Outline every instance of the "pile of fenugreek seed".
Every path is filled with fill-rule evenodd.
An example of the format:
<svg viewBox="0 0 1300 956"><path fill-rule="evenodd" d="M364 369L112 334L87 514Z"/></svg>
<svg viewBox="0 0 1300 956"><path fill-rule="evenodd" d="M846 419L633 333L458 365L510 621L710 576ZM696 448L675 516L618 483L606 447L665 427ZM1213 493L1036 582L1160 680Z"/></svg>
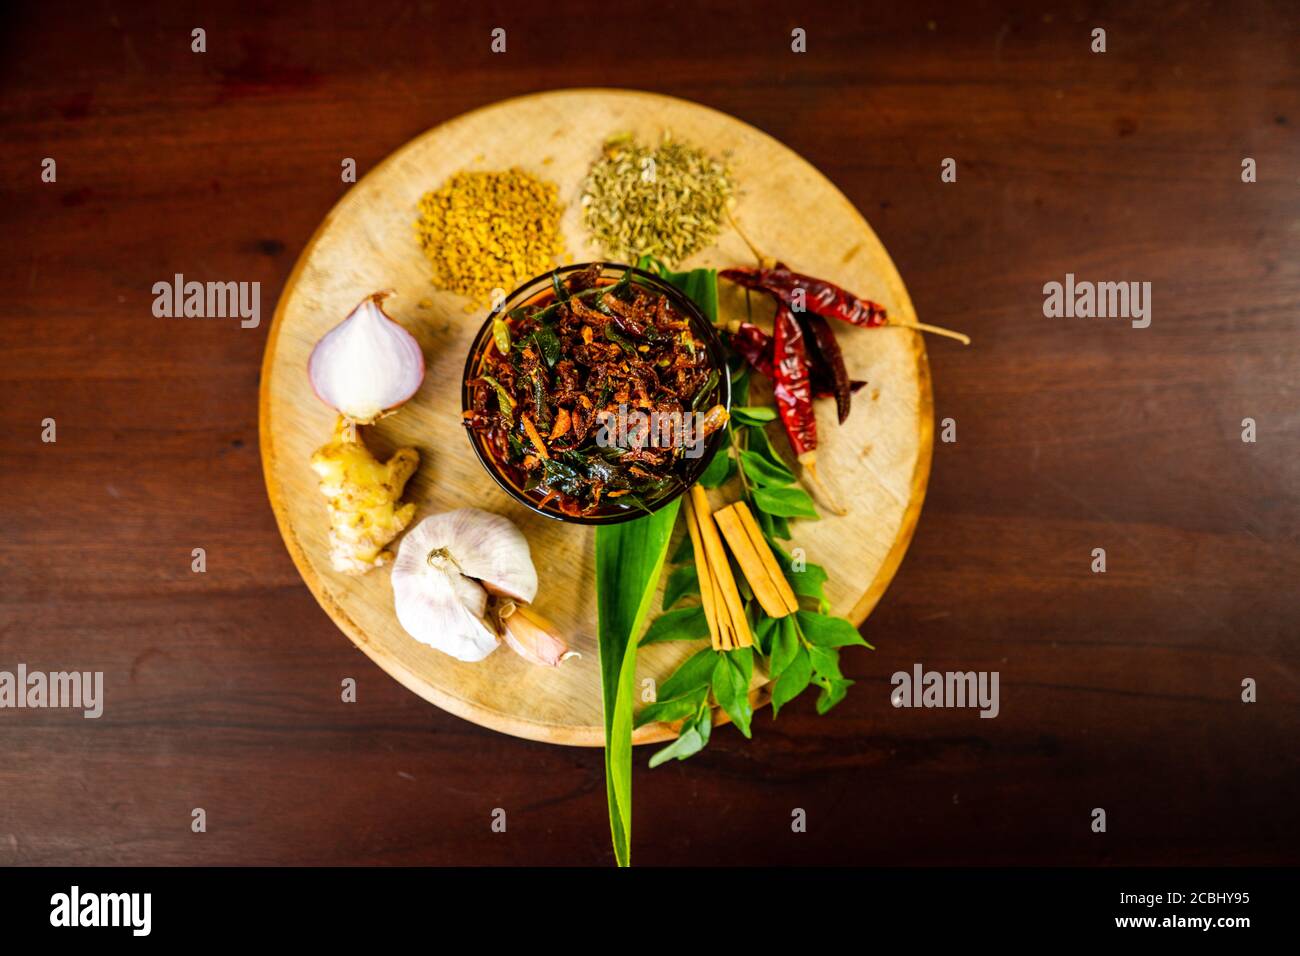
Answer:
<svg viewBox="0 0 1300 956"><path fill-rule="evenodd" d="M584 225L608 256L633 262L641 255L650 255L674 265L709 243L718 232L734 187L729 168L697 148L673 140L666 132L658 148L639 145L627 134L606 141L602 158L592 165L584 184L581 200Z"/></svg>
<svg viewBox="0 0 1300 956"><path fill-rule="evenodd" d="M507 294L524 281L551 269L565 252L559 224L561 213L556 186L517 168L497 172L465 171L456 173L438 189L421 197L415 231L431 266L434 285L469 297L472 308L489 302L495 288Z"/></svg>

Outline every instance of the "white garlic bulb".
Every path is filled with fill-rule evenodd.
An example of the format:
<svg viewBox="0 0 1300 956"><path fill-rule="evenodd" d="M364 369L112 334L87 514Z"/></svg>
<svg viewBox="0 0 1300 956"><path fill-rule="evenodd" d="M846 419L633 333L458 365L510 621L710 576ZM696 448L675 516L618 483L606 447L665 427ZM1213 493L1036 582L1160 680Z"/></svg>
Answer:
<svg viewBox="0 0 1300 956"><path fill-rule="evenodd" d="M465 662L479 661L495 650L499 642L493 605L496 597L527 604L536 596L538 581L526 538L512 522L502 516L474 508L464 508L426 518L409 531L401 542L392 572L395 608L401 626L414 638Z"/></svg>

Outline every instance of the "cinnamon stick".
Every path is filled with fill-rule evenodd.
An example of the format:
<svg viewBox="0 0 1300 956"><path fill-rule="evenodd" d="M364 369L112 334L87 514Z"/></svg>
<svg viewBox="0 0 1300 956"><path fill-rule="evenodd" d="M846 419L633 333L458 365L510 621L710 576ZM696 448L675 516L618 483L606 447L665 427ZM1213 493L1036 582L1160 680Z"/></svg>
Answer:
<svg viewBox="0 0 1300 956"><path fill-rule="evenodd" d="M721 532L760 605L769 617L780 618L790 613L791 609L772 574L775 561L765 541L760 537L757 542L753 540L739 510L745 507L744 502L739 502L713 513ZM778 575L784 584L784 578L777 568Z"/></svg>
<svg viewBox="0 0 1300 956"><path fill-rule="evenodd" d="M786 609L786 613L795 613L799 608L798 599L766 540L759 525L745 502L738 500L734 508L751 542L758 553ZM778 617L785 615L773 614Z"/></svg>
<svg viewBox="0 0 1300 956"><path fill-rule="evenodd" d="M721 637L718 623L716 605L720 598L717 594L713 576L707 561L699 529L698 517L689 494L685 501L688 533L691 539L695 564L701 592L701 600L708 625L712 647L715 651L721 649Z"/></svg>
<svg viewBox="0 0 1300 956"><path fill-rule="evenodd" d="M708 561L717 581L729 622L733 646L745 647L752 646L753 639L739 594L722 541L708 504L706 493L700 485L694 485L690 490L693 505L699 520L699 529Z"/></svg>

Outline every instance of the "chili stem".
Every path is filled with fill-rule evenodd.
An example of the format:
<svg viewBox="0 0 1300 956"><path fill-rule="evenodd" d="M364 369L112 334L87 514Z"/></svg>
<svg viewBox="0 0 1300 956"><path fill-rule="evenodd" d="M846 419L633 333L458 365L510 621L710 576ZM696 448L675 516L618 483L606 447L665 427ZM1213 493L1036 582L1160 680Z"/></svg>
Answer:
<svg viewBox="0 0 1300 956"><path fill-rule="evenodd" d="M926 332L956 340L965 345L971 345L971 338L966 334L924 323L910 323L889 319L885 325L912 329L919 332Z"/></svg>
<svg viewBox="0 0 1300 956"><path fill-rule="evenodd" d="M966 334L923 323L910 323L893 320L887 320L885 324L912 329L954 339L965 345L971 345L971 338ZM742 239L755 257L761 269L770 269L776 265L776 260L764 255L751 239L728 209L726 215L728 222ZM748 296L749 290L747 286L746 291L748 307Z"/></svg>
<svg viewBox="0 0 1300 956"><path fill-rule="evenodd" d="M775 260L769 257L765 257L741 227L728 208L726 214L727 220L749 248L762 268L772 268L775 264Z"/></svg>

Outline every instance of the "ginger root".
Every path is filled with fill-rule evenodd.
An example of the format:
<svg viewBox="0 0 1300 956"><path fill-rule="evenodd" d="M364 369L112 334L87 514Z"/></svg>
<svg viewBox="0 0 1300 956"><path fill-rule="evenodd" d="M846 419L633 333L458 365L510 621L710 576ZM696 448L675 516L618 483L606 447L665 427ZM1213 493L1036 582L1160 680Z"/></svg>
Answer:
<svg viewBox="0 0 1300 956"><path fill-rule="evenodd" d="M385 547L410 524L415 512L414 503L399 504L405 485L419 465L419 454L412 448L399 448L387 462L379 462L362 441L356 423L340 416L331 442L316 450L311 459L311 466L320 478L320 488L327 500L330 522L330 556L334 570L351 574L361 574L390 562L394 555Z"/></svg>

